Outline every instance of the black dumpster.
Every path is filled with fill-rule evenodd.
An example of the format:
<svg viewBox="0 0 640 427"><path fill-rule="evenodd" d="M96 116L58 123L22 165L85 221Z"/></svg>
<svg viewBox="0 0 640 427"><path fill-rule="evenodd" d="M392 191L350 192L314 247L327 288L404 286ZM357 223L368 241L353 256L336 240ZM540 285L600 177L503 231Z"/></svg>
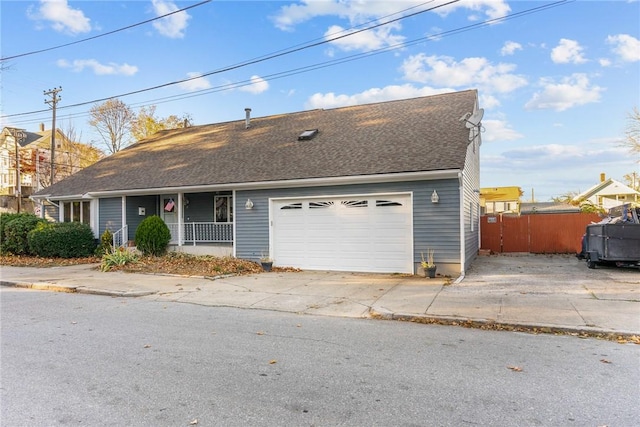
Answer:
<svg viewBox="0 0 640 427"><path fill-rule="evenodd" d="M595 268L596 264L603 263L612 263L617 265L634 266L640 266L640 224L629 222L619 222L608 224L592 224L587 226L583 244L583 250L589 268Z"/></svg>

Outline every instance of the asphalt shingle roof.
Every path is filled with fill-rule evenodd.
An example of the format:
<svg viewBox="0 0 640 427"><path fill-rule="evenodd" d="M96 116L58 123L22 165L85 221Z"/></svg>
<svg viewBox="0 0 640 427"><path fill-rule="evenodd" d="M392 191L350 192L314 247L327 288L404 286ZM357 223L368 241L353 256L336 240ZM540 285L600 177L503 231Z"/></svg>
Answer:
<svg viewBox="0 0 640 427"><path fill-rule="evenodd" d="M39 193L54 196L79 195L87 192L212 185L287 180L459 169L463 169L469 133L460 117L473 111L478 96L475 90L325 110L313 110L287 114L252 118L248 130L245 125L244 112L238 112L243 120L163 131L106 158ZM299 141L298 136L308 129L319 129L318 134L310 140Z"/></svg>

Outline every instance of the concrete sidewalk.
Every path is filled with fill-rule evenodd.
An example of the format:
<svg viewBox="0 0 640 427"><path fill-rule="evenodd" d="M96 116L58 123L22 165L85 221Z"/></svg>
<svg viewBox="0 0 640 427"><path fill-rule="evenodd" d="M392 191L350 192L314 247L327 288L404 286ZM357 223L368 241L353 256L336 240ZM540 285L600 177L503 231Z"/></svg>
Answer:
<svg viewBox="0 0 640 427"><path fill-rule="evenodd" d="M65 267L39 268L1 266L0 284L5 286L128 297L143 297L161 301L172 301L211 306L223 306L344 317L371 317L498 328L537 329L547 332L557 331L625 336L640 335L640 272L636 270L609 268L588 269L584 263L571 256L522 255L518 256L483 256L476 259L467 275L451 284L444 278L429 279L415 276L334 272L261 273L252 275L213 278L139 274L97 271L95 264Z"/></svg>

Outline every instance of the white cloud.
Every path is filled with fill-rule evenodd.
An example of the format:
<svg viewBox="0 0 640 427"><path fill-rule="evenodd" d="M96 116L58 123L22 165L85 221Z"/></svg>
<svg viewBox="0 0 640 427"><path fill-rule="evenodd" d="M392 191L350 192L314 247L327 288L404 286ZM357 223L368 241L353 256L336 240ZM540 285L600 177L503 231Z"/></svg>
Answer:
<svg viewBox="0 0 640 427"><path fill-rule="evenodd" d="M608 36L606 40L608 44L614 45L613 52L619 56L623 61L630 62L635 62L640 61L640 40L629 35L625 34L621 34L613 36Z"/></svg>
<svg viewBox="0 0 640 427"><path fill-rule="evenodd" d="M511 128L509 124L503 120L487 119L482 121L482 125L485 131L482 135L482 142L507 141L511 141L523 138L523 135Z"/></svg>
<svg viewBox="0 0 640 427"><path fill-rule="evenodd" d="M395 45L403 42L405 37L391 34L391 31L399 29L400 25L396 24L392 24L387 26L381 27L373 30L365 31L344 37L339 38L331 42L331 45L335 46L345 51L357 50L368 51L381 48L385 46ZM332 25L325 33L325 40L342 36L345 29L337 25Z"/></svg>
<svg viewBox="0 0 640 427"><path fill-rule="evenodd" d="M509 13L511 9L505 0L468 0L456 3L436 9L437 14L444 16L457 9L464 8L471 10L471 11L483 13L487 18L492 19L499 18ZM469 15L469 21L477 21L483 19L476 14Z"/></svg>
<svg viewBox="0 0 640 427"><path fill-rule="evenodd" d="M59 32L65 32L74 35L91 31L90 19L85 16L82 10L69 7L67 0L40 0L40 6L34 14L31 7L28 11L28 15L30 19L39 20L50 21L53 29Z"/></svg>
<svg viewBox="0 0 640 427"><path fill-rule="evenodd" d="M255 75L250 78L251 83L248 85L240 87L239 90L247 92L254 94L259 94L265 92L269 87L269 83L261 77Z"/></svg>
<svg viewBox="0 0 640 427"><path fill-rule="evenodd" d="M279 13L271 18L277 28L288 31L292 30L295 26L319 16L337 16L344 19L347 19L352 26L365 23L369 21L373 18L382 17L396 13L400 10L424 4L424 1L417 0L405 1L399 7L398 3L389 1L381 1L367 2L359 0L332 0L328 1L302 0L301 2L281 7Z"/></svg>
<svg viewBox="0 0 640 427"><path fill-rule="evenodd" d="M552 109L556 111L563 111L573 107L600 101L600 96L604 89L598 86L591 85L588 78L585 74L576 73L569 77L564 77L560 83L556 83L550 79L541 79L541 84L543 88L542 92L537 92L533 96L525 105L525 109Z"/></svg>
<svg viewBox="0 0 640 427"><path fill-rule="evenodd" d="M478 87L488 92L508 93L527 84L527 80L523 77L512 73L517 68L515 64L500 63L496 65L492 64L485 58L466 58L459 62L450 57L444 56L427 56L423 54L417 54L405 60L401 67L404 73L404 78L411 81L433 84L437 86L468 87Z"/></svg>
<svg viewBox="0 0 640 427"><path fill-rule="evenodd" d="M611 66L611 60L610 60L606 58L600 58L598 61L599 65L603 67L607 67Z"/></svg>
<svg viewBox="0 0 640 427"><path fill-rule="evenodd" d="M153 26L160 34L170 38L183 38L184 36L188 21L191 17L186 11L182 11L153 22ZM152 3L156 16L161 16L175 11L180 9L172 1L156 0L152 0Z"/></svg>
<svg viewBox="0 0 640 427"><path fill-rule="evenodd" d="M189 92L208 89L212 87L208 80L204 77L199 77L202 73L194 72L188 72L187 77L191 79L187 81L179 83L178 86L181 89Z"/></svg>
<svg viewBox="0 0 640 427"><path fill-rule="evenodd" d="M324 108L333 108L394 100L405 99L451 92L455 91L450 88L443 88L437 89L425 86L420 88L409 84L403 85L392 85L381 88L374 88L352 95L329 93L317 93L311 96L305 103L305 108L309 109Z"/></svg>
<svg viewBox="0 0 640 427"><path fill-rule="evenodd" d="M488 95L484 93L480 94L479 95L479 103L482 108L488 109L495 108L501 105L500 101L492 95Z"/></svg>
<svg viewBox="0 0 640 427"><path fill-rule="evenodd" d="M501 49L500 54L503 56L513 55L517 50L521 50L523 49L521 44L516 42L510 41L505 42L505 43Z"/></svg>
<svg viewBox="0 0 640 427"><path fill-rule="evenodd" d="M85 59L75 60L71 62L63 59L56 61L59 68L68 68L75 72L81 72L86 68L93 70L94 74L99 75L124 75L128 76L135 75L138 71L138 67L127 64L117 64L112 62L107 64L102 64L94 59Z"/></svg>
<svg viewBox="0 0 640 427"><path fill-rule="evenodd" d="M583 49L576 40L564 39L560 39L559 45L552 49L551 58L554 63L569 63L578 64L586 62L586 60L583 56Z"/></svg>

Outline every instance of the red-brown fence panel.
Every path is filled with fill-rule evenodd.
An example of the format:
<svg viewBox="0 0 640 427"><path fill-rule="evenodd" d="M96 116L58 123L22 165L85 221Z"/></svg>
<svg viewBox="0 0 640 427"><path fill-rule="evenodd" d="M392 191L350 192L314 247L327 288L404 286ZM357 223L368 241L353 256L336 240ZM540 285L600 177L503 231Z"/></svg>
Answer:
<svg viewBox="0 0 640 427"><path fill-rule="evenodd" d="M481 218L481 248L490 250L497 253L506 252L557 253L575 253L580 251L581 238L585 231L587 225L593 222L599 222L600 218L597 214L575 213L560 213L558 214L537 214L517 216L511 215L486 215Z"/></svg>
<svg viewBox="0 0 640 427"><path fill-rule="evenodd" d="M600 221L600 217L595 214L547 214L527 215L530 219L530 253L576 253L581 251L581 238L585 231L587 225L592 222L596 222Z"/></svg>
<svg viewBox="0 0 640 427"><path fill-rule="evenodd" d="M529 252L529 228L527 216L520 216L502 215L502 252Z"/></svg>
<svg viewBox="0 0 640 427"><path fill-rule="evenodd" d="M497 253L501 252L501 227L500 216L485 215L481 217L481 248L487 250Z"/></svg>

